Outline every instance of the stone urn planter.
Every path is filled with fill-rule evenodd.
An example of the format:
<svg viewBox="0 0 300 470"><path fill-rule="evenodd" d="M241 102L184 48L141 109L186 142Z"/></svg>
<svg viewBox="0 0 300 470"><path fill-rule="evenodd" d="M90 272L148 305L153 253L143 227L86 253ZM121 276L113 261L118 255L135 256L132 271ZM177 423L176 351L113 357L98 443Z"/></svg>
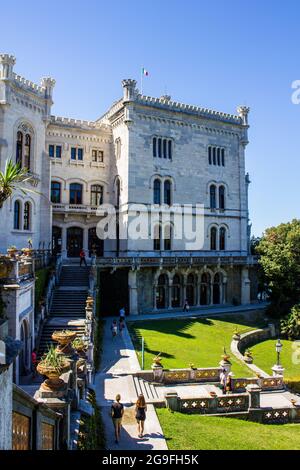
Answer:
<svg viewBox="0 0 300 470"><path fill-rule="evenodd" d="M7 253L10 258L15 259L18 252L18 249L15 247L11 247L7 249Z"/></svg>
<svg viewBox="0 0 300 470"><path fill-rule="evenodd" d="M87 343L80 338L75 338L73 342L72 341L72 346L81 357L84 358L86 357L86 354L88 347Z"/></svg>
<svg viewBox="0 0 300 470"><path fill-rule="evenodd" d="M32 255L33 249L31 248L24 248L20 251L22 251L23 255L28 257Z"/></svg>
<svg viewBox="0 0 300 470"><path fill-rule="evenodd" d="M61 331L54 331L52 335L52 339L56 342L59 343L57 348L57 352L62 354L71 355L75 352L71 344L75 339L77 335L77 332L68 330L63 330Z"/></svg>
<svg viewBox="0 0 300 470"><path fill-rule="evenodd" d="M66 358L62 356L57 352L53 346L51 346L47 354L42 358L37 367L37 371L42 375L46 376L48 378L43 383L41 387L45 391L57 391L61 390L64 386L64 381L60 377L63 373L67 372L70 368L70 362Z"/></svg>
<svg viewBox="0 0 300 470"><path fill-rule="evenodd" d="M244 361L249 364L252 364L253 362L253 358L252 354L250 350L246 350L248 351L245 351L244 356Z"/></svg>
<svg viewBox="0 0 300 470"><path fill-rule="evenodd" d="M153 362L151 366L151 368L153 371L154 381L160 382L162 381L163 373L163 366L161 363L162 358L160 357L160 353L159 355L153 358Z"/></svg>

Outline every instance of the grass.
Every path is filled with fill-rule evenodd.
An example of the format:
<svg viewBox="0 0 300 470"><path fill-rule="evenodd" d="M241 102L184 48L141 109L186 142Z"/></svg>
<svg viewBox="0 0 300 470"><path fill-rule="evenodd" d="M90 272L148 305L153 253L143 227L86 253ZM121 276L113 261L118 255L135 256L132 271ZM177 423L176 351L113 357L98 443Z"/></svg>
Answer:
<svg viewBox="0 0 300 470"><path fill-rule="evenodd" d="M273 425L265 425L237 419L194 415L188 415L175 412L173 413L166 409L156 409L157 413L170 450L300 450L300 424ZM188 429L192 429L192 432L184 432Z"/></svg>
<svg viewBox="0 0 300 470"><path fill-rule="evenodd" d="M276 362L277 357L276 353L275 346L277 339L273 339L271 340L267 340L257 344L251 348L255 364L266 372L272 374L271 368ZM295 349L292 349L293 341L285 340L280 340L283 346L282 351L280 357L280 361L285 369L284 374L284 378L289 379L298 379L300 382L300 363L296 364L293 363L293 353L295 359ZM300 354L298 354L298 362L299 360Z"/></svg>
<svg viewBox="0 0 300 470"><path fill-rule="evenodd" d="M129 328L140 362L141 362L141 338L144 337L145 341L145 369L149 369L152 363L153 357L161 352L162 362L164 368L188 368L192 362L197 367L218 367L225 346L227 351L230 355L230 344L236 328L241 333L263 326L257 321L250 322L240 315L232 315L221 318L181 319L149 321L130 323ZM232 370L236 377L249 377L254 375L250 369L231 354Z"/></svg>

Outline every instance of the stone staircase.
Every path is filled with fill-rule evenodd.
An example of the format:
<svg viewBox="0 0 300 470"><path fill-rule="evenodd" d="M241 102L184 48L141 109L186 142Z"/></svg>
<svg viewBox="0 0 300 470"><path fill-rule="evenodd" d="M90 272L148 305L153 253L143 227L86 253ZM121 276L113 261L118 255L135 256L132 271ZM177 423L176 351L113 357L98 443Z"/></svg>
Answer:
<svg viewBox="0 0 300 470"><path fill-rule="evenodd" d="M85 329L84 321L85 319L85 309L88 292L89 282L89 268L76 265L63 265L61 271L59 283L54 292L49 315L45 324L44 324L40 338L38 352L38 358L40 358L50 345L54 343L51 337L54 331L66 329L78 332L78 336L83 336Z"/></svg>
<svg viewBox="0 0 300 470"><path fill-rule="evenodd" d="M133 376L134 385L137 396L142 393L144 396L147 403L150 404L161 403L162 399L159 395L157 389L154 384L143 379L139 377Z"/></svg>

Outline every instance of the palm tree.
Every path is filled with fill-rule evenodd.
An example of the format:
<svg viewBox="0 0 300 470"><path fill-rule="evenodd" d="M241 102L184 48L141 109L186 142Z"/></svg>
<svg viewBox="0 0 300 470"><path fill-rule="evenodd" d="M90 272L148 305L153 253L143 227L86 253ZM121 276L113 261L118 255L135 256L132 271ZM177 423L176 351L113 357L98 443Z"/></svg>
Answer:
<svg viewBox="0 0 300 470"><path fill-rule="evenodd" d="M29 192L33 193L37 193L37 191L26 188L21 185L29 180L33 177L28 173L28 169L21 167L19 163L15 163L9 158L6 162L4 172L0 171L0 209L2 208L5 201L11 196L14 191L19 190L24 194L26 194Z"/></svg>

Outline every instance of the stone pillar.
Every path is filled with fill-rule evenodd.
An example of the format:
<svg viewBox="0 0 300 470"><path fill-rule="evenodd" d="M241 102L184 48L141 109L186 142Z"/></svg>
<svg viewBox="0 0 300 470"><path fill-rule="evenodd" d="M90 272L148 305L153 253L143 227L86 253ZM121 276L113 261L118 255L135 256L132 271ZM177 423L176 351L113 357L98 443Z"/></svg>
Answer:
<svg viewBox="0 0 300 470"><path fill-rule="evenodd" d="M181 411L179 410L180 406L180 403L177 392L170 392L165 394L165 398L166 408L172 411Z"/></svg>
<svg viewBox="0 0 300 470"><path fill-rule="evenodd" d="M250 285L249 272L248 267L244 267L242 270L241 289L241 304L244 305L249 304L250 302Z"/></svg>
<svg viewBox="0 0 300 470"><path fill-rule="evenodd" d="M137 275L136 271L135 271L130 270L128 274L129 295L129 311L131 315L138 315L138 302L137 281Z"/></svg>
<svg viewBox="0 0 300 470"><path fill-rule="evenodd" d="M157 311L156 300L156 295L157 285L154 285L153 290L153 311Z"/></svg>
<svg viewBox="0 0 300 470"><path fill-rule="evenodd" d="M278 366L277 364L272 367L273 375L275 377L283 377L284 373L284 369L285 370L282 365L279 364Z"/></svg>
<svg viewBox="0 0 300 470"><path fill-rule="evenodd" d="M249 395L249 408L252 409L259 409L260 407L260 397L261 389L258 385L254 384L250 384L246 386L246 390Z"/></svg>
<svg viewBox="0 0 300 470"><path fill-rule="evenodd" d="M61 251L62 259L63 259L67 258L67 230L65 226L62 227L61 237L62 235L62 240Z"/></svg>

